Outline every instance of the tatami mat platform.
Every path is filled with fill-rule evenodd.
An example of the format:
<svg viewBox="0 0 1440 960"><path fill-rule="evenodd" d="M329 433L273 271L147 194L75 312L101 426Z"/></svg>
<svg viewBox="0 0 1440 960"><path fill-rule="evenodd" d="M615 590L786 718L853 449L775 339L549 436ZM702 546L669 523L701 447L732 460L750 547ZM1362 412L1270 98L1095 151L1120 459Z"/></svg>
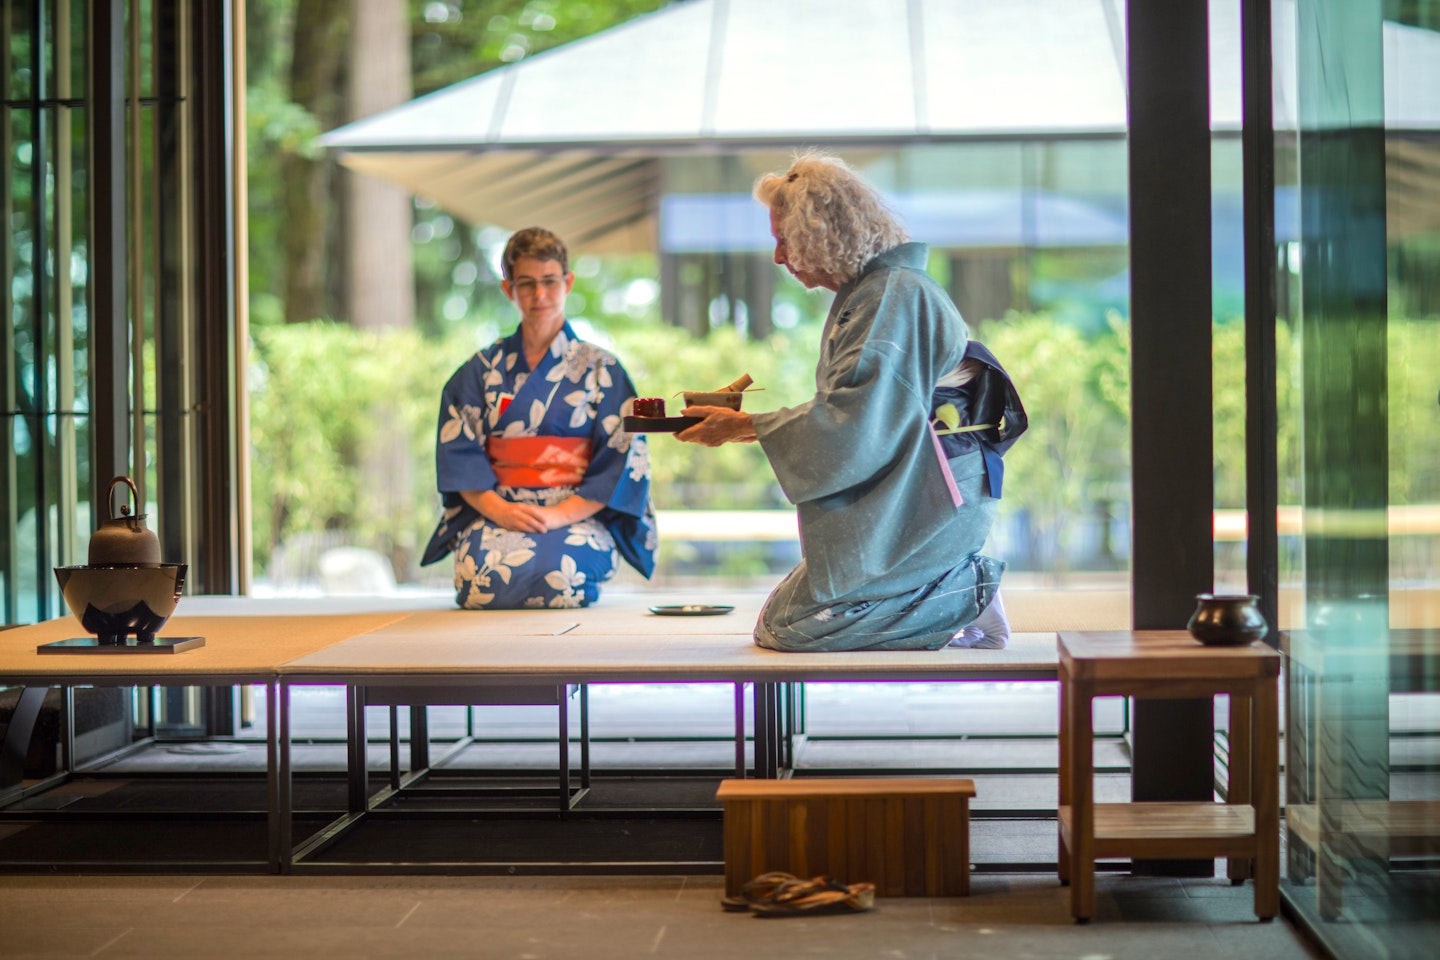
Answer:
<svg viewBox="0 0 1440 960"><path fill-rule="evenodd" d="M76 823L67 840L43 853L42 830L32 837L37 856L173 858L177 866L128 875L0 875L0 958L286 958L305 955L363 958L415 957L618 958L913 957L1157 958L1234 953L1271 960L1311 960L1318 956L1287 922L1256 923L1249 890L1215 878L1187 880L1101 875L1096 922L1078 928L1070 920L1066 890L1032 865L1055 858L1054 819L976 819L973 858L1018 872L979 872L969 898L883 900L871 914L767 921L719 910L723 878L713 870L677 875L588 875L441 876L432 874L271 876L251 867L196 873L182 866L188 858L258 845L263 834L264 704L262 688L241 743L157 744L104 766L100 776L62 787L52 804L108 803L157 811L128 829ZM596 808L614 804L617 815L575 820L560 830L554 817L440 820L428 826L379 821L380 830L354 836L349 853L362 858L433 855L471 843L517 858L563 847L633 859L637 852L714 862L720 839L716 816L632 820L622 811L656 795L646 772L677 766L714 772L676 778L671 791L679 807L700 807L733 761L729 684L592 686ZM975 805L1053 809L1056 716L1052 683L822 684L808 685L807 733L796 760L800 775L912 765L975 770L981 788ZM431 733L437 744L472 729L481 741L451 759L450 766L508 770L517 783L553 764L554 708L432 708ZM343 690L296 690L293 715L295 787L299 831L324 821L313 813L344 806ZM1016 591L1005 595L1015 629L1042 632L1064 625L1106 628L1128 623L1128 598L1029 598ZM256 818L217 824L164 815L199 802L252 812ZM388 763L386 710L370 710L370 765L378 784ZM1121 743L1112 737L1096 755L1101 765L1121 772L1128 766ZM1125 773L1100 776L1097 789L1120 796L1129 789ZM1101 728L1117 734L1125 722L1118 708L1100 715ZM12 853L25 825L0 826ZM385 616L359 603L356 616Z"/></svg>
<svg viewBox="0 0 1440 960"><path fill-rule="evenodd" d="M797 776L942 770L993 777L975 802L976 815L1052 817L1055 804L1055 688L1053 682L870 683L821 682L806 684L806 725L793 762ZM91 847L103 834L104 818L125 811L237 811L237 817L215 823L214 861L238 863L244 850L262 812L268 689L256 685L240 742L160 742L95 765L86 776L10 808L59 811L21 842L12 821L7 852L22 862L40 857L46 835L53 837L58 861L81 865L104 859ZM590 684L593 786L575 813L606 818L631 810L703 814L696 829L719 841L714 787L734 770L734 684L701 682ZM265 613L290 618L282 654L300 658L335 642L337 630L348 630L382 652L394 648L393 670L404 670L423 651L406 645L406 637L439 634L453 645L447 663L487 646L483 658L511 656L518 671L564 647L581 650L613 620L617 631L657 599L655 594L616 591L577 622L577 611L512 611L473 615L455 610L446 597L266 600ZM553 810L554 707L434 707L428 709L436 792L408 791L390 805L408 812L443 806L448 795L484 794L480 816ZM291 766L295 775L296 836L345 809L344 687L300 684L291 689ZM1017 634L1037 628L1005 651L958 651L998 663L1028 657L1026 643L1053 650L1046 625L1071 615L1101 627L1127 615L1124 596L1113 591L1070 601L1013 591L1006 597ZM183 621L218 633L217 643L158 664L167 673L188 662L242 674L258 661L223 618L246 608L243 599L192 598ZM674 637L676 653L692 638L748 633L765 591L733 591L734 615L710 618L651 618ZM977 827L976 860L1032 866L1054 860L1053 824L1038 842L1019 843L1023 830ZM533 851L510 843L485 860L610 861L604 842L519 830L531 836ZM406 838L367 824L346 842L367 850L355 860L423 860L418 849L405 856ZM389 760L389 711L374 707L367 712L372 790L384 787ZM164 849L163 839L141 840L150 828L138 827L112 851L121 861L144 860L121 852ZM1117 740L1101 746L1100 769L1122 775L1129 765ZM779 657L780 661L820 666L860 659L843 655ZM468 734L476 739L467 749L447 757L448 744ZM656 824L657 860L663 860L669 827ZM509 653L489 643L498 631L513 640ZM206 858L201 846L177 856L199 863ZM532 776L537 787L527 796L514 788ZM401 740L408 734L407 708L399 708ZM694 859L672 843L672 860ZM1118 732L1122 721L1114 716L1101 724ZM406 824L418 843L423 824ZM307 619L317 609L333 617ZM83 826L92 811L98 827ZM679 592L663 602L684 602Z"/></svg>

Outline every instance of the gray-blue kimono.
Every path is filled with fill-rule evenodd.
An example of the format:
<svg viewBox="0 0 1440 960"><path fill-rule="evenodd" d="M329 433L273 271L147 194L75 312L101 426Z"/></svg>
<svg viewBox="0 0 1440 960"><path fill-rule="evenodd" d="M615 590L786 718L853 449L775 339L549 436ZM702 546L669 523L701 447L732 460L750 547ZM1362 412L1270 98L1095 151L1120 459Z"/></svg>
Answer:
<svg viewBox="0 0 1440 960"><path fill-rule="evenodd" d="M931 424L939 379L959 366L967 350L968 328L944 290L924 272L928 248L911 242L885 252L837 292L824 328L814 398L800 406L752 415L758 438L786 495L798 508L803 558L767 599L754 633L756 644L778 650L805 651L937 649L947 644L988 605L999 585L1004 563L980 554L997 509L987 482L984 450L972 445L956 457L945 451Z"/></svg>

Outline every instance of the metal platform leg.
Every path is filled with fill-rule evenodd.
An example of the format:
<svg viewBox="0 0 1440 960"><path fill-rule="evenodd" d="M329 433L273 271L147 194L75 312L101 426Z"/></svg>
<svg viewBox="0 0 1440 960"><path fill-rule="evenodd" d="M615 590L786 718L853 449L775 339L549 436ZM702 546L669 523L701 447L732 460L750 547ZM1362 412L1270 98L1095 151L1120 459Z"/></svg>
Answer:
<svg viewBox="0 0 1440 960"><path fill-rule="evenodd" d="M401 777L399 751L399 735L398 706L392 704L388 707L389 727L389 777L391 790L399 791L401 787Z"/></svg>
<svg viewBox="0 0 1440 960"><path fill-rule="evenodd" d="M9 793L18 789L24 778L25 765L33 732L49 687L24 687L22 691L0 745L0 803L5 802Z"/></svg>
<svg viewBox="0 0 1440 960"><path fill-rule="evenodd" d="M779 683L755 682L754 687L754 765L756 778L773 778L779 777L781 740L779 698Z"/></svg>
<svg viewBox="0 0 1440 960"><path fill-rule="evenodd" d="M735 778L743 779L747 776L746 759L745 713L744 692L745 683L743 681L734 683L734 735L735 757Z"/></svg>
<svg viewBox="0 0 1440 960"><path fill-rule="evenodd" d="M591 786L590 753L589 711L588 704L588 685L583 683L579 685L580 719L581 787L587 789Z"/></svg>
<svg viewBox="0 0 1440 960"><path fill-rule="evenodd" d="M351 814L365 813L368 794L368 774L366 752L366 738L364 716L364 687L347 686L346 721L347 725L348 809Z"/></svg>
<svg viewBox="0 0 1440 960"><path fill-rule="evenodd" d="M571 805L571 776L569 760L569 727L567 686L561 683L558 692L558 777L558 796L559 810L562 816L569 812Z"/></svg>
<svg viewBox="0 0 1440 960"><path fill-rule="evenodd" d="M270 868L272 873L289 873L292 862L293 834L293 789L290 744L290 693L288 683L273 681L266 684L267 744L267 788L270 798L269 808Z"/></svg>

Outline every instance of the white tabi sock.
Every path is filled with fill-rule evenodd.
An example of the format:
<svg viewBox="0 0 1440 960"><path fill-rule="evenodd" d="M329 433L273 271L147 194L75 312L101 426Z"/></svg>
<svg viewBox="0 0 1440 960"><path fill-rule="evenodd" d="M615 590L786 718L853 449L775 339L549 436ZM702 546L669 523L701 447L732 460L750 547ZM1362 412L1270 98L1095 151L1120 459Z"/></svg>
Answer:
<svg viewBox="0 0 1440 960"><path fill-rule="evenodd" d="M997 649L1005 647L1010 637L1010 625L1006 616L1000 594L997 590L991 601L969 625L964 628L950 641L949 646L968 648Z"/></svg>

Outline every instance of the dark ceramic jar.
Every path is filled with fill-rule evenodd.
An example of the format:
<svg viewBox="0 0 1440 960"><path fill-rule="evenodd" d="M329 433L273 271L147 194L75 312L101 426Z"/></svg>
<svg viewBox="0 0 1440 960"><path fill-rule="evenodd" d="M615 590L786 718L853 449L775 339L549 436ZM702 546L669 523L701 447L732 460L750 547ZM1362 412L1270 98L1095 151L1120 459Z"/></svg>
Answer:
<svg viewBox="0 0 1440 960"><path fill-rule="evenodd" d="M1259 598L1254 595L1217 595L1208 593L1197 595L1197 607L1187 625L1189 631L1201 644L1221 646L1247 645L1262 639L1269 631L1269 626L1258 606Z"/></svg>

